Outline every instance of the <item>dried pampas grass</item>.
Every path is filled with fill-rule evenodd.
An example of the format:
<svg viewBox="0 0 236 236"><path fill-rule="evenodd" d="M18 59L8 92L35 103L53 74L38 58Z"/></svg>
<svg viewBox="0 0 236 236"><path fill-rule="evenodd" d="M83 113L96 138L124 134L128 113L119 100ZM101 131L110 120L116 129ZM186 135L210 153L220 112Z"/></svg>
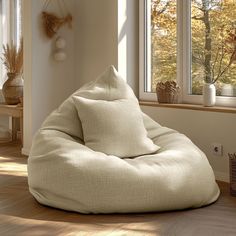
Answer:
<svg viewBox="0 0 236 236"><path fill-rule="evenodd" d="M13 42L10 44L3 45L3 57L1 58L6 69L8 73L22 74L23 70L23 39L21 39L20 46L18 50L17 51L17 46L13 44Z"/></svg>
<svg viewBox="0 0 236 236"><path fill-rule="evenodd" d="M43 11L42 13L43 27L45 32L47 36L47 37L51 38L56 34L60 27L66 24L68 24L68 27L71 28L72 26L72 15L70 14L62 18L57 17L55 14L46 12L47 11Z"/></svg>

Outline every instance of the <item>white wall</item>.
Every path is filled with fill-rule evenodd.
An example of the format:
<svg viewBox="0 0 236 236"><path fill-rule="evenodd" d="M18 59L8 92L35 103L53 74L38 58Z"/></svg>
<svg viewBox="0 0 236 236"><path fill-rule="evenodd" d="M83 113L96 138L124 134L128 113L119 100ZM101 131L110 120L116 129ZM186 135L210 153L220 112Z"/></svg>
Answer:
<svg viewBox="0 0 236 236"><path fill-rule="evenodd" d="M138 7L137 0L76 0L76 53L77 57L76 64L76 68L77 87L79 87L87 82L96 78L100 73L104 71L106 67L112 64L117 68L122 75L124 79L126 79L133 88L135 93L138 94L138 83L136 83L138 76L138 72L137 68L139 59L138 56L138 38L135 36L138 35Z"/></svg>
<svg viewBox="0 0 236 236"><path fill-rule="evenodd" d="M75 41L74 31L64 27L59 33L59 35L66 39L67 45L66 49L67 59L62 62L56 62L52 57L52 53L54 46L55 39L51 40L46 38L40 26L42 6L45 1L34 0L32 3L32 9L34 13L32 21L32 56L33 54L32 63L32 79L33 83L32 86L33 118L34 122L33 128L33 132L37 129L45 117L62 102L65 98L71 94L74 89L75 77L75 66L74 39ZM48 10L57 12L58 10L56 4L51 3ZM67 1L67 4L71 12L74 8L74 0Z"/></svg>
<svg viewBox="0 0 236 236"><path fill-rule="evenodd" d="M65 27L58 34L65 38L67 43L66 51L67 55L67 59L62 62L57 62L53 60L52 55L55 40L50 40L46 38L42 30L41 23L41 13L43 9L44 0L24 0L24 17L25 15L24 23L25 49L26 60L25 64L26 67L31 66L30 71L24 68L26 72L25 76L24 99L24 146L23 151L27 153L31 145L32 137L47 115L53 110L75 90L75 70L76 66L75 61L75 24L73 24L73 31ZM69 10L75 19L75 0L67 0L66 3ZM52 1L51 5L49 6L48 11L57 12L59 9L55 1Z"/></svg>
<svg viewBox="0 0 236 236"><path fill-rule="evenodd" d="M138 25L134 23L138 22L138 7L135 0L77 0L65 1L69 6L69 10L73 12L74 19L73 32L66 29L61 31L61 35L67 39L67 51L68 59L62 63L55 63L51 58L53 43L43 35L40 23L40 14L43 8L44 0L24 0L24 7L25 11L24 32L25 44L27 47L24 52L26 58L24 72L25 70L24 103L24 146L23 150L26 154L30 148L33 135L40 126L45 117L75 90L85 83L96 78L108 65L112 64L127 75L127 79L134 89L137 95L138 91L138 85L136 81L138 74L136 67L138 63L138 53L137 48L138 42L136 36L138 32ZM54 0L48 10L54 12L58 10ZM120 42L125 40L126 49L125 54ZM123 19L118 23L118 14L123 15Z"/></svg>
<svg viewBox="0 0 236 236"><path fill-rule="evenodd" d="M118 68L119 72L122 76L130 85L133 89L135 94L138 95L138 82L137 84L139 73L138 67L139 59L139 53L138 49L139 41L138 37L139 33L139 15L138 17L139 10L137 0L118 0Z"/></svg>
<svg viewBox="0 0 236 236"><path fill-rule="evenodd" d="M116 66L116 67L122 75L129 83L133 88L136 94L138 94L138 84L135 82L138 77L138 70L136 70L138 63L138 38L135 36L138 35L138 7L137 0L76 0L76 46L77 62L76 66L77 76L77 87L79 87L85 83L96 78L106 67L112 64Z"/></svg>
<svg viewBox="0 0 236 236"><path fill-rule="evenodd" d="M117 0L76 0L76 52L77 54L76 67L77 87L79 87L85 83L96 78L106 67L112 64L117 67L118 62L117 49L117 43L118 39L117 34Z"/></svg>

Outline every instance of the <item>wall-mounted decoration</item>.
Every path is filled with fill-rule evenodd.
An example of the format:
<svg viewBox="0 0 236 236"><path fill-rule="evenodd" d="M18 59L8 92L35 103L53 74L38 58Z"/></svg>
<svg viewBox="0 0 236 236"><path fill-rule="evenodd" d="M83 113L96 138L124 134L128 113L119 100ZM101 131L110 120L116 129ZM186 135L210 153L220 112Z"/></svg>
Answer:
<svg viewBox="0 0 236 236"><path fill-rule="evenodd" d="M68 11L64 0L45 0L45 1L42 14L42 18L44 31L47 37L51 39L52 38L56 35L57 35L58 30L64 25L68 25L69 28L73 27L72 26L72 16ZM60 16L56 15L55 13L49 12L48 13L47 9L49 5L52 1L57 3L61 13Z"/></svg>
<svg viewBox="0 0 236 236"><path fill-rule="evenodd" d="M66 54L64 50L66 46L66 42L65 39L59 36L56 40L55 45L56 49L54 53L54 59L57 61L64 61L66 58Z"/></svg>

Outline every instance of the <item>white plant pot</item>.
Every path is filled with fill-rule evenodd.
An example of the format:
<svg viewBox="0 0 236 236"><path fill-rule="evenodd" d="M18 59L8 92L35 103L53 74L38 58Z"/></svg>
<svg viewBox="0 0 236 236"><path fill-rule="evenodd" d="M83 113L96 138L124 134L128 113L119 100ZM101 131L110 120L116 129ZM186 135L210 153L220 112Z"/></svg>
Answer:
<svg viewBox="0 0 236 236"><path fill-rule="evenodd" d="M209 107L214 106L216 102L216 89L214 84L206 83L203 86L203 105Z"/></svg>
<svg viewBox="0 0 236 236"><path fill-rule="evenodd" d="M221 96L235 96L236 94L236 87L230 84L224 84L221 91Z"/></svg>

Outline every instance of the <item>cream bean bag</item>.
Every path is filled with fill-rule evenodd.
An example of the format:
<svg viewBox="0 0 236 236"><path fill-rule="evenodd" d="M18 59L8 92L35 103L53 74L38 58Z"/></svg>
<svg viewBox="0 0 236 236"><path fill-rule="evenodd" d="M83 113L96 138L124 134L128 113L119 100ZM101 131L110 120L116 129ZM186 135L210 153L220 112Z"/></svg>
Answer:
<svg viewBox="0 0 236 236"><path fill-rule="evenodd" d="M117 74L113 67L110 67L107 72L91 83L80 89L69 98L56 110L49 116L35 136L28 162L28 179L30 191L37 201L42 204L62 209L84 213L122 213L162 211L201 207L217 200L219 192L212 169L204 153L189 140L186 136L168 128L161 126L146 115L140 112L147 136L141 131L142 140L146 140L143 155L128 157L111 155L95 150L88 146L84 127L84 118L80 113L79 108L84 108L77 104L77 99L92 99L92 102L115 101L125 99L137 103L136 99L128 86ZM142 153L143 149L137 148L138 153ZM104 147L106 151L110 152L108 147ZM96 138L97 143L101 141ZM133 151L128 149L128 153Z"/></svg>

